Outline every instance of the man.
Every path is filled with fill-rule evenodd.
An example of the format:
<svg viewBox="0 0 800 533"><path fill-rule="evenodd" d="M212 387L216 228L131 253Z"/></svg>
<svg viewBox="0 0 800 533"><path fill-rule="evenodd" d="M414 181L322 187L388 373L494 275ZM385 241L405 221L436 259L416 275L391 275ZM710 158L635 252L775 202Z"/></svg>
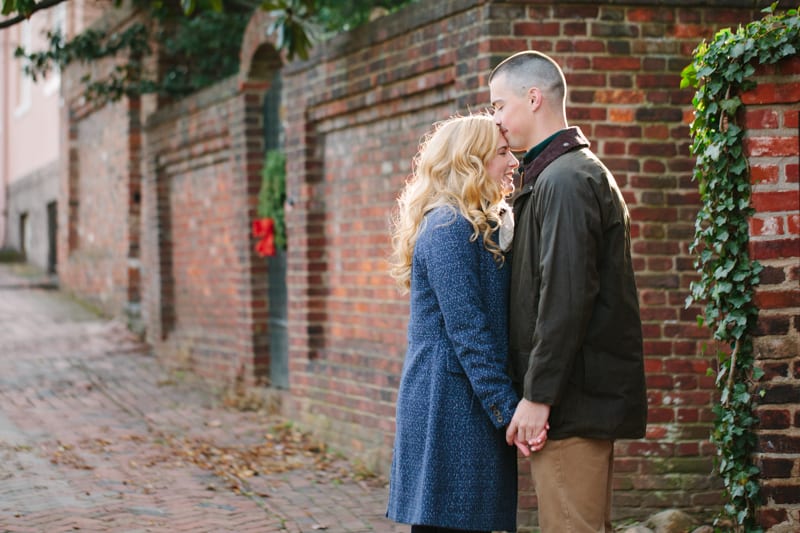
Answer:
<svg viewBox="0 0 800 533"><path fill-rule="evenodd" d="M522 162L520 188L514 200L515 231L513 246L509 333L509 350L512 378L523 395L507 431L508 444L519 441L537 444L536 437L549 425L547 444L531 455L531 470L539 504L539 524L543 532L610 532L614 439L644 437L647 411L640 314L630 251L629 211L611 173L589 149L589 143L577 127L568 127L565 108L566 84L562 70L550 57L535 51L525 51L507 58L492 71L489 81L494 117L514 151L527 151Z"/></svg>

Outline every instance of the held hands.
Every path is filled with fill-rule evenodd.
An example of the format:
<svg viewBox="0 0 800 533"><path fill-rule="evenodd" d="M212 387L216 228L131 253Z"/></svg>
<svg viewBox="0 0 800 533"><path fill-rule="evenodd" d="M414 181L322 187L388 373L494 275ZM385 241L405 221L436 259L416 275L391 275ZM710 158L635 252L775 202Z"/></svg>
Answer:
<svg viewBox="0 0 800 533"><path fill-rule="evenodd" d="M506 440L509 445L514 445L527 457L533 452L541 450L546 443L549 426L548 421L550 410L550 405L532 402L523 398L519 403L506 432Z"/></svg>

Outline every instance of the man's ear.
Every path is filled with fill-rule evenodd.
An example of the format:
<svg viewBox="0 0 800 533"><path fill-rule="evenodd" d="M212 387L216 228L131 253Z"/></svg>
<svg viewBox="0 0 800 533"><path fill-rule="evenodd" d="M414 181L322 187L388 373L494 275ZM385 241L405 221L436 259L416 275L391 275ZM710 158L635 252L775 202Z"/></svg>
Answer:
<svg viewBox="0 0 800 533"><path fill-rule="evenodd" d="M541 106L542 102L542 94L538 87L533 86L528 89L527 94L529 102L533 111L537 110Z"/></svg>

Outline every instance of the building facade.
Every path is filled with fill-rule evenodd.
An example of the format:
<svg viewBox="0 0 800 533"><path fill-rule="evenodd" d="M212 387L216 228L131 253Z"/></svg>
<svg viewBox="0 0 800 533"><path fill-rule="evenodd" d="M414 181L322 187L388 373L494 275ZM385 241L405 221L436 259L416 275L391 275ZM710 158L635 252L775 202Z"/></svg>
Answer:
<svg viewBox="0 0 800 533"><path fill-rule="evenodd" d="M14 56L18 46L28 52L44 50L48 46L47 32L57 30L68 39L78 34L89 24L103 14L102 3L77 0L61 3L49 9L35 14L27 20L0 31L0 249L9 248L19 252L29 262L51 273L57 272L57 254L56 245L59 186L61 163L60 149L64 107L61 95L61 74L57 69L49 73L46 78L35 82L24 72L25 60Z"/></svg>

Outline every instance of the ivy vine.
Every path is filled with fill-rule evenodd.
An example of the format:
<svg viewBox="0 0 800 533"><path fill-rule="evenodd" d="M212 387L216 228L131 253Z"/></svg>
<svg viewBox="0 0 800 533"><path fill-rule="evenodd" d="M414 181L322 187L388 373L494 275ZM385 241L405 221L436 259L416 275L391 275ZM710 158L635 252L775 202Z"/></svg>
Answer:
<svg viewBox="0 0 800 533"><path fill-rule="evenodd" d="M698 324L712 328L715 340L729 347L730 351L719 351L716 384L720 392L720 403L714 406L715 419L711 439L717 448L716 467L723 481L727 501L716 522L726 519L732 521L737 531L760 532L755 512L761 501L759 470L752 460L758 442L754 430L758 422L754 412L755 385L764 373L754 365L752 336L759 312L752 299L763 267L748 255L749 217L755 212L750 204L751 189L748 163L743 148L744 131L738 122L742 102L739 95L757 87L753 76L757 65L767 65L795 55L800 47L800 20L797 8L776 14L777 2L762 11L766 16L734 31L727 29L719 31L710 42L703 42L695 49L693 61L682 72L681 87L697 88L693 100L695 115L691 127L692 142L691 151L697 158L692 178L698 183L702 204L695 224L695 238L689 250L696 255L695 266L701 278L692 284L686 303L687 307L695 301L706 301L704 315L698 317Z"/></svg>
<svg viewBox="0 0 800 533"><path fill-rule="evenodd" d="M164 4L150 9L148 24L137 22L123 30L109 34L95 29L88 29L68 42L58 30L46 32L48 47L44 51L30 52L19 46L14 55L25 60L24 72L35 81L46 77L54 68L63 69L73 63L89 64L107 58L122 57L102 78L89 73L82 78L85 99L99 104L117 101L123 97L154 93L176 98L180 98L238 72L240 42L250 15L250 10L203 11L190 16L182 16L176 7ZM143 59L152 53L151 44L155 44L161 50L166 68L164 73L148 72Z"/></svg>
<svg viewBox="0 0 800 533"><path fill-rule="evenodd" d="M100 104L127 96L155 93L175 98L180 98L237 72L241 38L253 10L257 8L271 12L273 19L266 32L275 36L277 50L285 50L287 59L291 60L296 56L306 60L315 41L362 25L376 17L396 11L417 0L131 0L132 5L147 15L146 24L135 24L124 31L108 35L102 31L90 30L69 42L58 32L48 32L46 36L49 49L35 53L18 46L14 56L25 59L25 73L35 80L45 77L55 68L63 68L72 62L91 63L105 58L122 57L116 67L99 79L87 74L82 81L85 88L84 95L88 101ZM13 15L5 19L0 18L0 29L19 23L37 11L47 9L65 0L0 0L0 15ZM147 72L142 59L151 53L150 44L157 45L166 72ZM123 0L112 0L117 7L123 4Z"/></svg>

